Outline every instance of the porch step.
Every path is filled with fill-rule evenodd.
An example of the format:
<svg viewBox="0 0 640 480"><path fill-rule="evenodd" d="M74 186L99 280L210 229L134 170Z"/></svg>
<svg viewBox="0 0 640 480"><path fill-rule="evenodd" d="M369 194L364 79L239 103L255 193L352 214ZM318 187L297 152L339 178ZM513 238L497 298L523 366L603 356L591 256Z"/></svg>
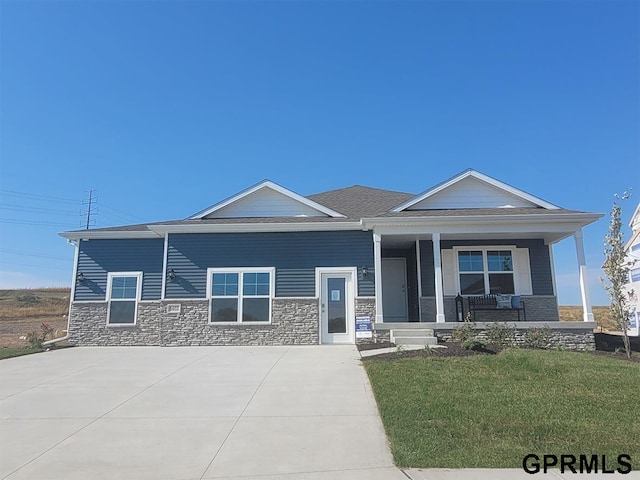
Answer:
<svg viewBox="0 0 640 480"><path fill-rule="evenodd" d="M390 329L390 340L397 345L418 345L422 346L427 345L437 345L437 340L432 329L417 329L402 329L398 330Z"/></svg>

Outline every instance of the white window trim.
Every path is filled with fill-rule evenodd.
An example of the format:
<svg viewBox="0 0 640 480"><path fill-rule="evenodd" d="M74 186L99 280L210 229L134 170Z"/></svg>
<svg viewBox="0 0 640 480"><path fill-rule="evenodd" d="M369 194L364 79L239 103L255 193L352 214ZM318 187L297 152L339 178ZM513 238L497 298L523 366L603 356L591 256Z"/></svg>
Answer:
<svg viewBox="0 0 640 480"><path fill-rule="evenodd" d="M142 284L143 272L137 271L139 272L108 272L107 279L107 288L105 300L107 301L107 314L106 325L110 327L129 327L137 325L137 313L138 305L141 301ZM111 303L113 301L131 301L131 299L111 300L112 286L112 277L133 277L137 278L135 304L133 323L110 323Z"/></svg>
<svg viewBox="0 0 640 480"><path fill-rule="evenodd" d="M457 246L453 247L454 255L455 277L456 289L462 295L460 283L460 275L467 273L483 273L484 277L485 290L485 294L463 294L466 296L477 296L490 295L489 273L510 273L508 272L489 272L488 268L487 251L493 251L498 250L511 252L512 262L512 271L510 272L513 276L514 290L514 295L520 295L520 290L518 282L518 277L516 269L516 246L512 245L474 246ZM483 255L483 272L460 272L459 267L459 257L458 255L460 251L482 251Z"/></svg>
<svg viewBox="0 0 640 480"><path fill-rule="evenodd" d="M214 268L212 267L207 269L206 293L206 297L208 301L208 325L270 325L272 322L272 306L275 295L275 267L230 267ZM269 293L269 318L268 322L243 322L242 319L243 294L244 282L242 277L244 273L268 273L270 278ZM211 304L213 298L237 298L235 297L212 296L212 275L215 273L238 273L239 277L238 282L238 320L235 322L211 322ZM245 298L266 298L266 296L251 296Z"/></svg>

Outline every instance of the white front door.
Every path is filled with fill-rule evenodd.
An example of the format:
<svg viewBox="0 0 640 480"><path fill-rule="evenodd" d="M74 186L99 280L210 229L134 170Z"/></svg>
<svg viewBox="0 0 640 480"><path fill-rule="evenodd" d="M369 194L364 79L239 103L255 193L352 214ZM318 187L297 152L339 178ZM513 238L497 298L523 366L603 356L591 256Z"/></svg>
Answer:
<svg viewBox="0 0 640 480"><path fill-rule="evenodd" d="M406 262L405 258L382 258L382 292L383 302L384 322L408 322L408 304L407 289Z"/></svg>
<svg viewBox="0 0 640 480"><path fill-rule="evenodd" d="M349 270L337 271L325 271L319 270L320 288L320 313L321 343L336 343L351 344L355 343L354 278L353 272Z"/></svg>

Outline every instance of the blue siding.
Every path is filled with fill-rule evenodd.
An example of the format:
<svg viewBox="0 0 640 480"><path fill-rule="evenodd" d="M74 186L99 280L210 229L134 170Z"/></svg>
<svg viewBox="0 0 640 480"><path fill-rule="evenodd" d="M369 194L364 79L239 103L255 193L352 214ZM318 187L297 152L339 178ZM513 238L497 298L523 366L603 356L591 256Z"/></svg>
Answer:
<svg viewBox="0 0 640 480"><path fill-rule="evenodd" d="M107 279L107 272L143 271L142 300L160 299L161 295L164 240L160 239L117 239L81 241L78 262L78 271L84 275L85 282L76 284L74 300L104 300L106 295Z"/></svg>
<svg viewBox="0 0 640 480"><path fill-rule="evenodd" d="M422 294L424 296L435 296L435 279L434 266L433 243L430 241L420 241L420 262Z"/></svg>
<svg viewBox="0 0 640 480"><path fill-rule="evenodd" d="M166 298L201 298L206 296L206 272L209 267L276 267L276 296L315 296L315 267L358 267L367 266L369 273L367 277L358 279L359 296L374 296L373 243L371 232L355 231L338 232L280 232L248 233L194 234L169 234L168 268L173 268L177 276L175 281L167 283Z"/></svg>
<svg viewBox="0 0 640 480"><path fill-rule="evenodd" d="M522 239L520 240L449 240L441 242L441 249L450 249L456 246L510 245L514 245L518 248L529 248L529 253L533 295L553 295L552 271L550 262L549 249L542 239ZM435 295L433 266L433 247L431 241L420 241L422 268L421 268L423 292L423 296L431 296Z"/></svg>

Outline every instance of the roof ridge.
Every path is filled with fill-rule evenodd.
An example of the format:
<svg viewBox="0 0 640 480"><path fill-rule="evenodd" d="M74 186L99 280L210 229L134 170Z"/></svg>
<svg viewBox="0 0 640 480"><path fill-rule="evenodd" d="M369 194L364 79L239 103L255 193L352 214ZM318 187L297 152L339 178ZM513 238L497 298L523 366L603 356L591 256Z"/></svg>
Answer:
<svg viewBox="0 0 640 480"><path fill-rule="evenodd" d="M344 191L355 188L363 188L369 190L396 194L409 195L416 195L413 193L386 189L357 184L355 184L350 186L333 189L325 191L319 192L314 193L306 196L307 197L332 193L340 191Z"/></svg>

